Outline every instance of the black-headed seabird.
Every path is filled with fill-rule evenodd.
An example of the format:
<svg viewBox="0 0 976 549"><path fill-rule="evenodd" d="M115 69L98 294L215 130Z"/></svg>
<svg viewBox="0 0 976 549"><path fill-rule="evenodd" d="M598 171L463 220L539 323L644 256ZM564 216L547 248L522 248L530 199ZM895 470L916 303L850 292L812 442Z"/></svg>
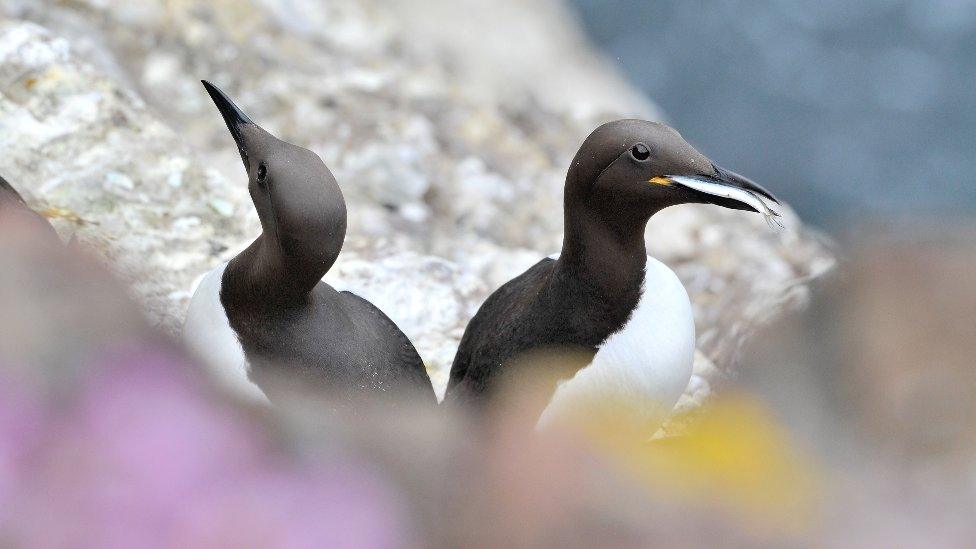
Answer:
<svg viewBox="0 0 976 549"><path fill-rule="evenodd" d="M695 329L690 300L680 280L666 265L646 255L645 226L652 215L666 207L687 203L709 203L735 209L757 211L771 220L777 216L766 201L778 202L769 192L743 177L716 166L667 125L639 120L620 120L598 127L583 143L567 173L564 192L564 239L560 255L542 260L492 293L467 326L452 366L445 402L481 404L513 370L521 357L559 350L575 350L583 358L567 373L553 371L545 384L550 398L538 409L543 424L584 404L623 404L639 413L652 433L677 401L690 379L695 347ZM527 365L549 370L557 360L541 360Z"/></svg>
<svg viewBox="0 0 976 549"><path fill-rule="evenodd" d="M249 191L260 218L263 233L245 250L204 277L190 301L183 332L184 342L228 385L256 398L275 401L282 387L322 400L335 409L353 407L367 401L397 402L410 397L436 404L432 386L421 359L413 345L392 320L370 302L350 292L339 292L321 280L336 260L345 238L346 210L343 196L330 170L315 153L278 139L255 124L221 91L207 81L202 82L213 99L237 145L249 179Z"/></svg>

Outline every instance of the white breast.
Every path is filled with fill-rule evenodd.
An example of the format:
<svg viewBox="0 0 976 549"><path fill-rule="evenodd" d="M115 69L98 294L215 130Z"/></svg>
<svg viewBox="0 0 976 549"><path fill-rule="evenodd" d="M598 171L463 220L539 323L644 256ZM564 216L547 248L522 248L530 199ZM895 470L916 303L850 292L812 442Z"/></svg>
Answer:
<svg viewBox="0 0 976 549"><path fill-rule="evenodd" d="M653 258L648 257L641 297L637 306L622 329L608 337L600 346L591 363L577 372L573 378L560 383L538 422L539 427L568 420L587 410L619 409L626 412L642 432L646 429L650 438L677 402L688 383L692 373L695 345L695 328L691 305L686 291L678 278L667 266Z"/></svg>
<svg viewBox="0 0 976 549"><path fill-rule="evenodd" d="M220 386L246 399L266 403L268 399L261 389L248 379L249 365L236 333L230 326L224 309L220 301L220 292L223 274L227 264L224 263L206 274L197 287L190 301L183 328L183 342L191 352L205 365L212 376Z"/></svg>

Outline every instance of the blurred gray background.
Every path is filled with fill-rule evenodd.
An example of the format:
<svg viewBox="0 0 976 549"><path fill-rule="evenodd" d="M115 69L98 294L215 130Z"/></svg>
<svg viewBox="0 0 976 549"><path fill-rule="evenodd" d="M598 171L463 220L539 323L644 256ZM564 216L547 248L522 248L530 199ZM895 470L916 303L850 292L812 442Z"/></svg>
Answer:
<svg viewBox="0 0 976 549"><path fill-rule="evenodd" d="M717 163L754 178L787 199L805 220L830 230L847 224L909 214L914 218L969 218L976 210L976 154L976 103L973 99L976 68L976 0L825 0L817 3L745 0L571 0L591 37L630 78L661 106L669 121Z"/></svg>

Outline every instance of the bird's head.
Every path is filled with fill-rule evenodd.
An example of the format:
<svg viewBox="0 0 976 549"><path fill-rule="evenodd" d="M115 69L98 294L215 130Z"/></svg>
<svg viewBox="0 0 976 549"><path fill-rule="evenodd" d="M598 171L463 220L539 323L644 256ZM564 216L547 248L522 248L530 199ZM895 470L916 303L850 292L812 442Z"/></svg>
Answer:
<svg viewBox="0 0 976 549"><path fill-rule="evenodd" d="M286 250L294 248L308 249L316 244L330 246L326 243L307 242L314 238L338 238L340 246L344 235L346 219L345 204L340 190L332 173L318 155L309 150L278 139L253 122L227 95L211 83L203 81L204 86L216 105L237 145L249 180L249 192L259 215L264 233L275 237Z"/></svg>
<svg viewBox="0 0 976 549"><path fill-rule="evenodd" d="M633 119L615 121L600 126L587 137L576 156L567 178L566 193L567 211L571 204L597 211L608 219L642 224L657 211L669 206L687 203L709 203L728 208L758 212L768 217L777 216L767 202L779 203L772 194L747 178L718 167L684 140L678 132L664 124Z"/></svg>

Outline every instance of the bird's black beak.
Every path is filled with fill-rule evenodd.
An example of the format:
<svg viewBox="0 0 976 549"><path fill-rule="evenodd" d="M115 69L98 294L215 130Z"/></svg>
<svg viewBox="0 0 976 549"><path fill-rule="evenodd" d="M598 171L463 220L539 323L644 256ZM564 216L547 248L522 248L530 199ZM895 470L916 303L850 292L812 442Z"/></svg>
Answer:
<svg viewBox="0 0 976 549"><path fill-rule="evenodd" d="M712 177L715 181L746 190L759 195L777 204L781 204L769 191L753 181L745 177L728 170L724 169L713 164L713 168L716 172L716 176Z"/></svg>
<svg viewBox="0 0 976 549"><path fill-rule="evenodd" d="M249 169L246 145L242 130L244 126L250 125L254 124L248 116L222 91L206 80L202 80L201 82L211 97L221 114L226 124L236 143L246 169Z"/></svg>
<svg viewBox="0 0 976 549"><path fill-rule="evenodd" d="M773 210L766 201L781 204L770 192L751 180L728 170L712 165L714 174L692 175L671 175L655 177L648 181L653 184L681 187L692 192L700 201L734 209L754 211L763 215L770 219L779 217L779 213Z"/></svg>

